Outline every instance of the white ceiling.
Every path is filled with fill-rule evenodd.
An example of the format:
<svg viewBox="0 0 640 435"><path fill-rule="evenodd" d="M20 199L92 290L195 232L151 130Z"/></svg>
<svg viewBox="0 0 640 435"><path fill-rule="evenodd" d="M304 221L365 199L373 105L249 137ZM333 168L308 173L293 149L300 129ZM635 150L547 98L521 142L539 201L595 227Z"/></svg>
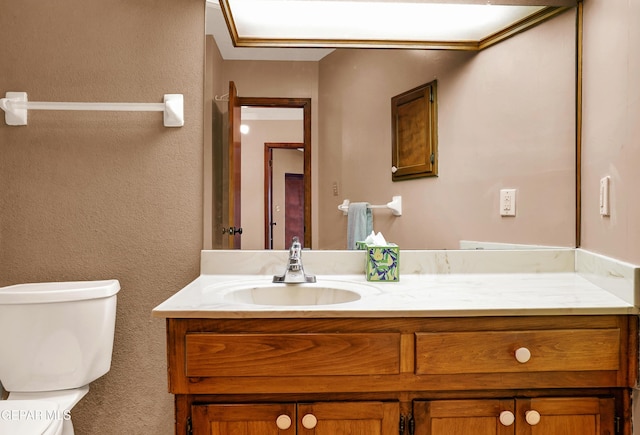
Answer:
<svg viewBox="0 0 640 435"><path fill-rule="evenodd" d="M333 49L319 48L311 48L307 49L295 48L272 48L234 47L231 40L223 15L217 0L206 0L206 19L205 34L213 36L223 59L228 60L253 60L308 61L317 61L333 51Z"/></svg>

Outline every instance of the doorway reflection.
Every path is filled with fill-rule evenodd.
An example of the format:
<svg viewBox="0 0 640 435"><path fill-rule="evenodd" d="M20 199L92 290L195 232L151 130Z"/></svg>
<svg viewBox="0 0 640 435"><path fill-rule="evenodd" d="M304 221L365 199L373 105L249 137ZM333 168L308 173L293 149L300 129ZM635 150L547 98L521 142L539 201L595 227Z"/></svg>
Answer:
<svg viewBox="0 0 640 435"><path fill-rule="evenodd" d="M302 243L304 239L304 143L265 143L265 190L264 194L265 202L265 249L287 249L293 237L297 236Z"/></svg>

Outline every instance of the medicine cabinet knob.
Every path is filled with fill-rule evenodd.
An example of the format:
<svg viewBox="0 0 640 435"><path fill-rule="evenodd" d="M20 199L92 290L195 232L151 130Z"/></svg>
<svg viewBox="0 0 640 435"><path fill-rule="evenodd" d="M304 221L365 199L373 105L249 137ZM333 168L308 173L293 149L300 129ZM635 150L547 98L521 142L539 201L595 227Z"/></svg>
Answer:
<svg viewBox="0 0 640 435"><path fill-rule="evenodd" d="M391 166L393 167L391 169L392 173L396 173L398 170L399 169L395 166Z"/></svg>
<svg viewBox="0 0 640 435"><path fill-rule="evenodd" d="M510 426L515 422L515 418L514 414L510 411L502 411L500 414L499 419L501 424L505 426Z"/></svg>
<svg viewBox="0 0 640 435"><path fill-rule="evenodd" d="M292 419L287 415L284 414L277 417L276 422L277 427L282 430L285 430L290 428L292 423Z"/></svg>
<svg viewBox="0 0 640 435"><path fill-rule="evenodd" d="M540 421L541 418L540 413L534 410L530 410L525 412L525 418L526 422L532 426L537 425Z"/></svg>
<svg viewBox="0 0 640 435"><path fill-rule="evenodd" d="M302 424L304 428L308 429L312 429L316 427L317 423L317 418L312 414L307 414L303 416L302 420Z"/></svg>
<svg viewBox="0 0 640 435"><path fill-rule="evenodd" d="M529 361L531 357L531 353L530 350L525 347L521 347L515 351L515 357L518 362L523 364Z"/></svg>

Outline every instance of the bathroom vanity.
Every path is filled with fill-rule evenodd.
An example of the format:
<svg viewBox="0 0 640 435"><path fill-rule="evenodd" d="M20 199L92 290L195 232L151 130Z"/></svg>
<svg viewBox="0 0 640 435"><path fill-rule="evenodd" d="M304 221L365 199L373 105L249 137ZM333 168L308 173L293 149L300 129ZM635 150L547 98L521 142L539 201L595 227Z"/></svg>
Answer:
<svg viewBox="0 0 640 435"><path fill-rule="evenodd" d="M203 275L154 310L154 316L166 318L169 391L175 395L176 434L246 435L291 434L434 435L455 434L631 435L631 389L636 385L638 368L638 325L635 301L637 269L622 271L608 263L576 267L576 251L558 253L501 253L509 258L496 267L494 253L454 253L403 255L404 272L399 283L367 283L360 274L326 275L317 272L328 261L314 258L305 265L318 274L318 286L353 282L363 298L349 302L302 305L263 305L235 299L232 294L244 286L259 291L272 285L256 285L284 264L276 252L260 261L240 259L232 264L248 267L248 275L217 274L220 260L231 253L203 254ZM330 270L362 267L357 252L350 252ZM618 278L609 290L606 276ZM604 280L589 279L589 269ZM488 273L476 273L482 269L493 269Z"/></svg>

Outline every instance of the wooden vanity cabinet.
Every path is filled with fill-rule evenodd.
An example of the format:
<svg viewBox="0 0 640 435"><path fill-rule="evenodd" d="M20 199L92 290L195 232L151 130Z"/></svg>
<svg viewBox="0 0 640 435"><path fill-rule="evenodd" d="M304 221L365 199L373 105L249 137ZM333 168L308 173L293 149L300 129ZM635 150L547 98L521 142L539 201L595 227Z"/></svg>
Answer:
<svg viewBox="0 0 640 435"><path fill-rule="evenodd" d="M313 435L395 435L469 435L631 435L630 397L638 372L638 332L636 316L597 316L556 316L445 318L263 319L167 319L169 391L175 395L176 434L237 435L300 434Z"/></svg>

